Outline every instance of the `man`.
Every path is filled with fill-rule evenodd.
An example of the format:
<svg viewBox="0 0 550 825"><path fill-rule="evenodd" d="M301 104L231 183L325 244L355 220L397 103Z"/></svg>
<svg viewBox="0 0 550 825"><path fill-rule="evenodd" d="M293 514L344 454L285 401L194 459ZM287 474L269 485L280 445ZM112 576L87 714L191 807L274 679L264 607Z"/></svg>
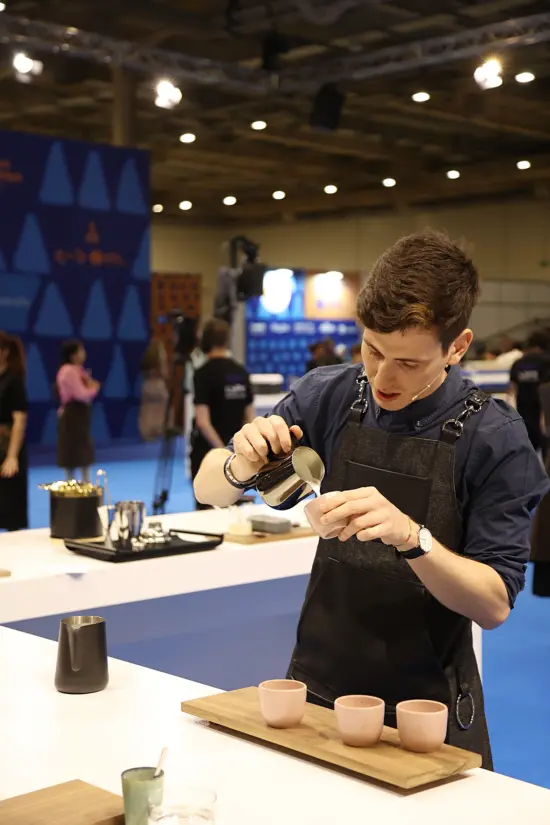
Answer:
<svg viewBox="0 0 550 825"><path fill-rule="evenodd" d="M231 357L228 350L230 334L230 326L222 319L212 319L205 324L202 334L201 348L208 360L194 373L194 393L195 415L194 426L191 436L191 474L194 479L204 457L212 448L223 447L237 430L254 419L253 399L249 375L245 368ZM196 501L196 509L206 509L205 505Z"/></svg>
<svg viewBox="0 0 550 825"><path fill-rule="evenodd" d="M545 332L535 332L529 337L525 352L513 365L510 374L511 392L515 395L517 411L523 418L531 442L535 450L541 449L544 454L546 438L543 431L542 420L542 409L539 391L540 385L550 381L550 357L548 353L549 341Z"/></svg>
<svg viewBox="0 0 550 825"><path fill-rule="evenodd" d="M215 450L206 458L194 483L198 500L229 505L264 463L269 447L278 452L289 450L291 433L318 451L328 467L322 491L338 493L322 500L326 523L348 520L338 538L320 541L298 629L289 675L307 683L310 700L329 706L341 694L373 694L386 701L386 723L395 726L395 704L415 697L442 701L449 707L448 743L481 753L486 769L492 766L481 684L472 645L471 621L491 630L505 621L523 584L529 549L530 514L550 484L528 440L521 418L505 404L487 397L461 376L459 365L473 339L468 323L479 292L478 272L466 255L443 235L428 233L403 238L380 257L358 299L358 316L364 327L363 364L314 370L298 382L269 418L254 419L234 436L233 450Z"/></svg>

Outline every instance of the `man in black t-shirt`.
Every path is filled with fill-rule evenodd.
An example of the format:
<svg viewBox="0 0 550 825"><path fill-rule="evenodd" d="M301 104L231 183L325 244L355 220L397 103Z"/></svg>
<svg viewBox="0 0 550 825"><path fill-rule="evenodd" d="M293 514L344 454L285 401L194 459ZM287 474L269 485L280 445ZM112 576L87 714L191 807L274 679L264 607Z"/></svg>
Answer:
<svg viewBox="0 0 550 825"><path fill-rule="evenodd" d="M535 332L529 337L524 355L513 364L510 375L512 390L515 394L517 410L524 420L530 441L535 449L545 451L545 443L546 439L541 424L541 415L542 411L539 391L540 385L550 380L550 357L548 352L549 340L544 332Z"/></svg>
<svg viewBox="0 0 550 825"><path fill-rule="evenodd" d="M222 319L212 319L205 324L202 335L201 348L207 357L207 362L194 373L194 385L195 420L191 438L191 474L194 479L206 454L213 448L224 447L243 425L253 420L255 415L249 374L244 367L233 359L228 352L230 333L230 326ZM207 509L207 505L202 505L196 502L197 509Z"/></svg>

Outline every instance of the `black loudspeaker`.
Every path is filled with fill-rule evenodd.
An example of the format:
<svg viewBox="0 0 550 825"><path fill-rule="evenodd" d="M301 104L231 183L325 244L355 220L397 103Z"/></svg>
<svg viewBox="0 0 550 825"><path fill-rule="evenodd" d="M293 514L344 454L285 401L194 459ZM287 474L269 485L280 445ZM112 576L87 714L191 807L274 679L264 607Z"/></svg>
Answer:
<svg viewBox="0 0 550 825"><path fill-rule="evenodd" d="M265 265L257 262L253 263L246 262L243 266L237 281L237 296L239 300L245 301L252 297L260 297L263 293L263 279L267 269Z"/></svg>
<svg viewBox="0 0 550 825"><path fill-rule="evenodd" d="M345 96L334 84L328 83L321 87L314 100L310 118L310 126L315 130L328 132L336 130L340 123L341 112L345 100Z"/></svg>

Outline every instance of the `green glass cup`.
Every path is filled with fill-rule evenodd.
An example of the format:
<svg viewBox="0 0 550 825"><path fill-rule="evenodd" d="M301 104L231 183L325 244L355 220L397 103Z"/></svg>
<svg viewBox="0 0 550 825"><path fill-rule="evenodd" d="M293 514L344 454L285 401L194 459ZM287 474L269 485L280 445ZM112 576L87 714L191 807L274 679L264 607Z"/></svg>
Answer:
<svg viewBox="0 0 550 825"><path fill-rule="evenodd" d="M160 772L158 776L154 776L156 768L151 767L140 767L126 770L121 775L125 817L125 825L148 825L148 815L150 806L162 804L164 782L164 771Z"/></svg>

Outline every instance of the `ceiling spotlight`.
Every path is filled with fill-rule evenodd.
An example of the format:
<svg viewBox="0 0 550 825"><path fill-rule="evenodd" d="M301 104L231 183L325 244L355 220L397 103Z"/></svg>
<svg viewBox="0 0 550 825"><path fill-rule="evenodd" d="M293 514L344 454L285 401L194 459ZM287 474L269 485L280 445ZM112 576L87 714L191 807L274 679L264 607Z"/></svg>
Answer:
<svg viewBox="0 0 550 825"><path fill-rule="evenodd" d="M179 209L183 211L189 211L192 207L193 206L192 202L188 200L185 200L179 203Z"/></svg>
<svg viewBox="0 0 550 825"><path fill-rule="evenodd" d="M188 144L194 143L196 139L196 135L192 133L185 133L181 135L180 134L179 140L181 143Z"/></svg>
<svg viewBox="0 0 550 825"><path fill-rule="evenodd" d="M519 73L515 75L515 80L519 83L524 84L532 82L535 78L535 76L532 72L528 71L524 71Z"/></svg>
<svg viewBox="0 0 550 825"><path fill-rule="evenodd" d="M495 59L490 59L477 68L474 73L474 78L477 84L484 90L500 87L503 81L501 76L502 66L499 60Z"/></svg>
<svg viewBox="0 0 550 825"><path fill-rule="evenodd" d="M156 94L155 105L161 108L168 109L172 109L181 102L182 96L181 90L170 81L165 79L158 82L156 89Z"/></svg>
<svg viewBox="0 0 550 825"><path fill-rule="evenodd" d="M5 10L6 8L6 4L4 2L0 2L0 12L6 11Z"/></svg>
<svg viewBox="0 0 550 825"><path fill-rule="evenodd" d="M394 187L396 184L396 180L392 178L387 178L383 179L382 184L384 187L389 188Z"/></svg>
<svg viewBox="0 0 550 825"><path fill-rule="evenodd" d="M153 214L154 213L159 214L163 212L163 208L164 208L162 204L154 204L152 207Z"/></svg>
<svg viewBox="0 0 550 825"><path fill-rule="evenodd" d="M519 160L516 165L519 170L526 170L530 168L531 168L531 162L527 160Z"/></svg>
<svg viewBox="0 0 550 825"><path fill-rule="evenodd" d="M338 189L339 188L335 185L326 185L324 188L324 192L327 194L331 195L337 193Z"/></svg>
<svg viewBox="0 0 550 825"><path fill-rule="evenodd" d="M223 198L223 204L227 206L231 206L236 204L237 202L237 198L233 196L227 196Z"/></svg>
<svg viewBox="0 0 550 825"><path fill-rule="evenodd" d="M460 178L460 172L457 170L448 170L446 174L447 178L453 180Z"/></svg>
<svg viewBox="0 0 550 825"><path fill-rule="evenodd" d="M275 190L272 194L273 199L278 200L282 200L286 197L286 193L284 191L280 190Z"/></svg>
<svg viewBox="0 0 550 825"><path fill-rule="evenodd" d="M262 120L258 120L251 123L251 128L256 131L260 131L266 129L267 125L268 124L264 121Z"/></svg>
<svg viewBox="0 0 550 825"><path fill-rule="evenodd" d="M412 95L412 99L414 102L421 103L426 102L431 99L430 98L430 94L426 92L422 91L420 92L415 93Z"/></svg>
<svg viewBox="0 0 550 825"><path fill-rule="evenodd" d="M43 69L43 63L33 59L23 52L19 52L13 55L12 64L17 75L23 76L24 75L40 75Z"/></svg>

